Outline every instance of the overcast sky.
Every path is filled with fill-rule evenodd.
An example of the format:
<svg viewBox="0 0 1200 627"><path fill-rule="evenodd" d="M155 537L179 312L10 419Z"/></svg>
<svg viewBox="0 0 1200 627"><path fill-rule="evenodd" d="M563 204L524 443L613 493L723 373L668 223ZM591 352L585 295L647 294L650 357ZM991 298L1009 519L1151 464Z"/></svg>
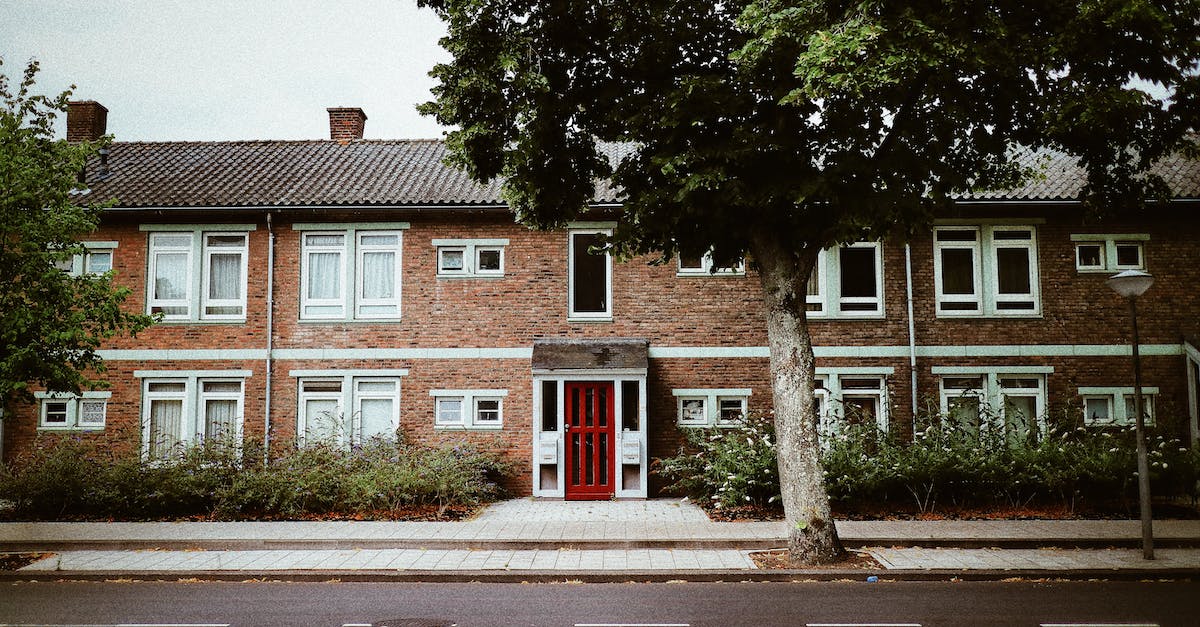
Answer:
<svg viewBox="0 0 1200 627"><path fill-rule="evenodd" d="M328 139L327 106L362 107L367 115L366 138L440 138L442 130L433 120L416 114L414 105L431 99L429 69L450 56L436 44L445 29L430 9L417 9L415 0L76 0L0 0L0 72L17 81L30 57L41 61L38 91L52 95L76 84L74 99L98 101L108 108L108 131L120 140ZM59 135L65 132L65 121L59 120Z"/></svg>

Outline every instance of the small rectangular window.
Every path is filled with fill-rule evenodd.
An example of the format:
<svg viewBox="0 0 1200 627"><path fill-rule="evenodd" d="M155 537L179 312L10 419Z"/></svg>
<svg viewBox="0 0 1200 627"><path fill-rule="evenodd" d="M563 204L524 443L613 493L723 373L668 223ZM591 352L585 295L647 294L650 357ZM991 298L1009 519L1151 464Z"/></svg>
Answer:
<svg viewBox="0 0 1200 627"><path fill-rule="evenodd" d="M465 248L459 247L441 247L437 249L438 257L438 273L446 275L463 274L467 274L467 267L465 261Z"/></svg>
<svg viewBox="0 0 1200 627"><path fill-rule="evenodd" d="M68 421L68 401L46 401L43 406L44 416L43 422L47 425L60 425L65 426Z"/></svg>
<svg viewBox="0 0 1200 627"><path fill-rule="evenodd" d="M446 426L461 426L464 424L463 407L463 399L459 397L436 398L436 417L435 421L437 425Z"/></svg>
<svg viewBox="0 0 1200 627"><path fill-rule="evenodd" d="M79 400L79 413L78 422L81 427L103 427L106 420L106 408L107 404L105 400L85 399Z"/></svg>
<svg viewBox="0 0 1200 627"><path fill-rule="evenodd" d="M430 390L430 395L434 397L435 409L434 424L435 428L450 428L474 430L501 429L503 424L503 398L508 394L507 390Z"/></svg>
<svg viewBox="0 0 1200 627"><path fill-rule="evenodd" d="M474 411L474 424L477 426L494 426L502 424L501 404L501 400L494 398L475 398L474 401L475 406Z"/></svg>
<svg viewBox="0 0 1200 627"><path fill-rule="evenodd" d="M498 247L476 247L476 264L475 266L477 274L503 274L504 270L503 265L503 249Z"/></svg>
<svg viewBox="0 0 1200 627"><path fill-rule="evenodd" d="M706 398L691 398L681 397L679 400L679 413L678 420L681 425L703 425L708 423L706 404Z"/></svg>
<svg viewBox="0 0 1200 627"><path fill-rule="evenodd" d="M88 274L102 274L111 271L113 266L113 250L88 250L84 257L85 263L84 272Z"/></svg>
<svg viewBox="0 0 1200 627"><path fill-rule="evenodd" d="M1103 244L1095 243L1081 243L1076 246L1076 265L1078 270L1104 270L1106 266L1104 252L1105 248Z"/></svg>
<svg viewBox="0 0 1200 627"><path fill-rule="evenodd" d="M508 243L508 239L435 239L431 241L436 248L437 262L437 277L442 278L495 278L504 276L504 251Z"/></svg>
<svg viewBox="0 0 1200 627"><path fill-rule="evenodd" d="M1114 272L1133 269L1144 270L1147 262L1144 257L1144 242L1150 239L1148 234L1074 234L1070 238L1075 242L1076 252L1076 267L1079 272Z"/></svg>
<svg viewBox="0 0 1200 627"><path fill-rule="evenodd" d="M746 398L740 398L719 397L717 401L719 414L718 421L727 424L740 422L745 419L746 413Z"/></svg>
<svg viewBox="0 0 1200 627"><path fill-rule="evenodd" d="M1115 244L1116 256L1116 264L1115 268L1120 270L1131 269L1143 269L1145 265L1142 258L1142 244L1135 242L1118 242Z"/></svg>
<svg viewBox="0 0 1200 627"><path fill-rule="evenodd" d="M1154 395L1142 393L1144 425L1154 425ZM1127 394L1123 396L1125 412L1125 422L1130 425L1135 424L1136 418L1136 397L1132 394Z"/></svg>
<svg viewBox="0 0 1200 627"><path fill-rule="evenodd" d="M1084 421L1086 425L1099 426L1115 424L1112 408L1112 400L1111 396L1086 396L1084 399Z"/></svg>

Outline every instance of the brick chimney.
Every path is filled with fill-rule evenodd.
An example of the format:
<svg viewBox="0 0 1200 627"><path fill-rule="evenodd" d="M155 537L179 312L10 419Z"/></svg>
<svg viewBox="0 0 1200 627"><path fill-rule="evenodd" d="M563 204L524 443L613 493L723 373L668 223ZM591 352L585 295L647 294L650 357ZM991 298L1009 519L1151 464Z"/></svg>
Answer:
<svg viewBox="0 0 1200 627"><path fill-rule="evenodd" d="M95 101L74 101L68 103L67 118L67 141L74 143L99 140L106 132L107 108Z"/></svg>
<svg viewBox="0 0 1200 627"><path fill-rule="evenodd" d="M342 143L363 138L365 124L367 117L361 108L353 107L332 107L327 109L329 114L330 130L330 139Z"/></svg>

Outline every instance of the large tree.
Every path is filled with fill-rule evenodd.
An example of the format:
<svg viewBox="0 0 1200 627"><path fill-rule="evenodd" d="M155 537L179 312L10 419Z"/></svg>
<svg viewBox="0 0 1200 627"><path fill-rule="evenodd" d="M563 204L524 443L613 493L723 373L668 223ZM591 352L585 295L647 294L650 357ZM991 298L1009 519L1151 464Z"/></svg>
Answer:
<svg viewBox="0 0 1200 627"><path fill-rule="evenodd" d="M105 367L96 351L102 339L121 333L139 331L152 321L148 316L127 312L120 307L130 290L113 284L112 273L94 275L64 271L73 266L74 258L86 253L79 239L97 229L101 207L80 205L80 175L86 158L97 150L99 143L72 143L54 139L54 117L66 110L69 91L52 98L32 93L39 64L30 62L16 86L0 71L0 236L0 410L13 401L31 399L30 383L49 390L75 393L104 384L99 378Z"/></svg>
<svg viewBox="0 0 1200 627"><path fill-rule="evenodd" d="M859 1L745 0L419 0L447 21L449 34L441 42L454 59L433 69L436 99L422 110L456 129L447 135L453 161L481 182L502 176L505 196L521 222L536 228L557 228L585 211L596 179L611 178L626 194L610 245L616 254L697 255L710 250L718 265L748 254L758 270L765 302L782 489L793 560L808 562L832 560L841 552L823 486L813 408L814 359L805 314L806 284L821 249L858 240L905 236L928 227L932 214L962 191L1008 188L1030 174L1011 158L1014 145L1060 150L1078 159L1089 175L1082 199L1095 209L1130 207L1167 193L1162 181L1146 171L1158 157L1184 146L1197 118L1200 0L1070 0L1045 4L1021 0ZM619 143L624 159L608 158L603 142Z"/></svg>

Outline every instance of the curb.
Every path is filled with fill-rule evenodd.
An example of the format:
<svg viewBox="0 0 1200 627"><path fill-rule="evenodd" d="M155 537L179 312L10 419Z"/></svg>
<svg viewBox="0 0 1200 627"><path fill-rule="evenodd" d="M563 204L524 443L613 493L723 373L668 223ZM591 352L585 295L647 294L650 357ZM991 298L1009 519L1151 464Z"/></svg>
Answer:
<svg viewBox="0 0 1200 627"><path fill-rule="evenodd" d="M854 569L704 570L649 571L643 570L611 571L582 570L578 571L445 571L431 570L409 571L361 570L215 571L0 571L0 582L103 581L119 580L131 581L322 582L532 583L580 583L759 582L797 582L858 581L868 583L867 578L873 576L883 583L895 581L999 581L1044 579L1074 581L1087 580L1137 581L1144 580L1188 580L1200 578L1200 568L1165 568L1161 569L1001 570L858 570Z"/></svg>
<svg viewBox="0 0 1200 627"><path fill-rule="evenodd" d="M486 539L228 539L123 539L0 541L0 552L92 550L292 550L406 549L520 550L605 550L657 549L768 550L786 546L787 539L770 538L594 540L585 538L550 540ZM841 538L844 548L889 547L951 548L969 549L990 548L1020 549L1059 548L1067 549L1136 548L1141 546L1139 538L963 538ZM1200 538L1155 538L1155 546L1163 548L1200 548Z"/></svg>

